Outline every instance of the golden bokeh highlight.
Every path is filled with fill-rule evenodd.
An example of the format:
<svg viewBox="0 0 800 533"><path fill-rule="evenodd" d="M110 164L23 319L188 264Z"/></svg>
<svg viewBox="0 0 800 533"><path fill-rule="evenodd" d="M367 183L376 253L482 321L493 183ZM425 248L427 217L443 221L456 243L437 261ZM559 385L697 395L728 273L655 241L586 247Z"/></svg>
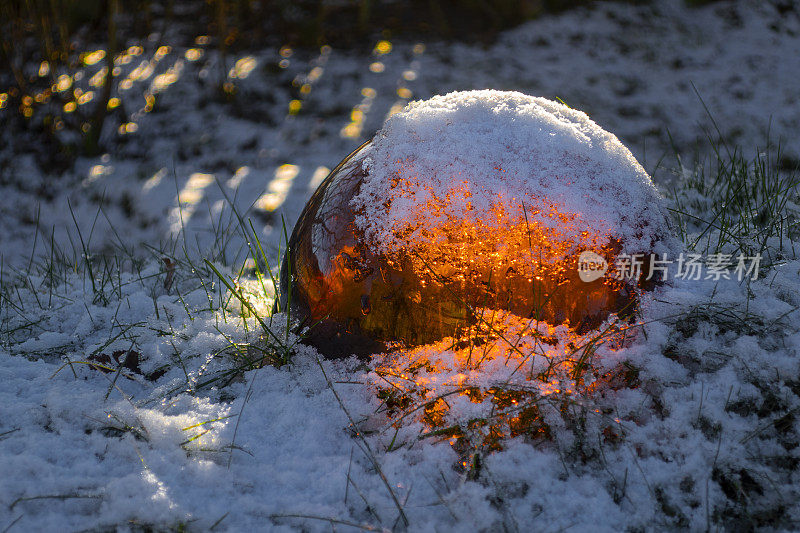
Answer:
<svg viewBox="0 0 800 533"><path fill-rule="evenodd" d="M105 50L100 49L89 53L82 54L81 59L82 63L87 66L93 65L105 58L106 54Z"/></svg>
<svg viewBox="0 0 800 533"><path fill-rule="evenodd" d="M373 52L377 55L381 55L390 53L392 49L392 45L389 41L385 40L380 40L375 46Z"/></svg>

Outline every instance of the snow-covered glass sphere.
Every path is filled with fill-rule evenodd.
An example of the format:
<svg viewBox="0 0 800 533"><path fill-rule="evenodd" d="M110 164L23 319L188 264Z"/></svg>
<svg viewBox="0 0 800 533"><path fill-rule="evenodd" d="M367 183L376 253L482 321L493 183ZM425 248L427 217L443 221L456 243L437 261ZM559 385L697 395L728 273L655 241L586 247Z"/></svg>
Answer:
<svg viewBox="0 0 800 533"><path fill-rule="evenodd" d="M567 324L580 333L599 326L611 313L632 314L647 273L647 259L627 276L620 272L620 257L669 253L676 249L659 196L648 175L618 139L592 122L587 115L558 103L513 92L473 91L454 93L411 104L387 120L383 128L335 168L311 197L294 228L281 270L281 305L308 327L307 340L328 357L375 353L395 344L414 346L452 337L455 343L475 326L490 324L493 313L511 314L523 320ZM588 256L595 275L578 272ZM502 336L502 323L489 329Z"/></svg>

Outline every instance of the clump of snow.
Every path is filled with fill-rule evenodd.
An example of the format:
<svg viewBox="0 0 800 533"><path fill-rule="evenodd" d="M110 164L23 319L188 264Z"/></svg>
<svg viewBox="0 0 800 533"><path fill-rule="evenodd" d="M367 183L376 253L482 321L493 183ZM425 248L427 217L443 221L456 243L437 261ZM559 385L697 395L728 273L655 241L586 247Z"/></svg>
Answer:
<svg viewBox="0 0 800 533"><path fill-rule="evenodd" d="M627 253L674 251L667 220L658 192L647 173L617 137L599 127L586 114L559 103L514 92L481 90L451 93L412 103L389 119L363 153L363 167L368 171L358 194L350 201L357 211L356 224L384 253L399 249L407 242L422 243L427 228L441 227L454 218L471 217L486 225L502 223L496 211L517 212L522 204L526 220L547 227L558 222L551 208L562 214L575 215L574 223L559 229L565 239L577 239L586 229L619 239Z"/></svg>

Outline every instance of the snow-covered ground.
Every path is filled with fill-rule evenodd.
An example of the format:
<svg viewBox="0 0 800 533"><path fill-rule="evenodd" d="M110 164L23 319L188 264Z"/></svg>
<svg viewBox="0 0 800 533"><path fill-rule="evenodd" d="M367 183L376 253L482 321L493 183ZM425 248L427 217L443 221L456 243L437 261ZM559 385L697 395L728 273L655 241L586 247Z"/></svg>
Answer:
<svg viewBox="0 0 800 533"><path fill-rule="evenodd" d="M492 45L399 42L381 43L371 52L269 49L227 59L238 93L229 103L214 93L219 58L204 46L163 48L171 35L144 44L122 69L129 82L118 94L132 126L109 154L81 161L62 176L44 175L7 127L0 131L3 193L0 197L0 248L4 281L0 356L0 531L51 529L318 529L361 527L420 530L598 530L772 526L783 530L800 528L797 413L800 408L800 265L789 237L769 244L784 251L756 282L684 280L659 290L643 307L644 327L621 349L600 348L592 362L599 374L623 372L623 383L545 402L541 409L551 434L532 443L519 436L471 466L447 438L416 438L428 428L412 415L398 422L381 408L381 368L352 360L318 363L316 351L298 344L291 366L247 369L253 348L232 349L231 343L258 343L259 328L198 258L212 245L217 266L239 268L245 259L238 220L230 206L251 220L272 262L277 263L283 216L289 229L324 174L408 101L458 89L498 88L561 99L619 137L652 173L666 153L673 166L670 138L685 161L691 160L696 140L717 135L706 108L727 140L752 154L770 138L797 159L800 121L800 21L796 10L782 11L775 2L718 2L696 10L668 0L644 6L608 3L535 21L505 33ZM270 293L253 280L241 282L263 315L271 308ZM454 402L449 415L455 423L469 419L477 408ZM94 255L94 284L81 268L84 247ZM127 364L109 374L88 367L87 360L118 367L113 354ZM708 200L691 191L679 197L696 208ZM653 172L664 186L676 183L669 171ZM144 91L156 94L154 109L145 112ZM280 313L272 328L283 338ZM82 84L95 73L88 66Z"/></svg>

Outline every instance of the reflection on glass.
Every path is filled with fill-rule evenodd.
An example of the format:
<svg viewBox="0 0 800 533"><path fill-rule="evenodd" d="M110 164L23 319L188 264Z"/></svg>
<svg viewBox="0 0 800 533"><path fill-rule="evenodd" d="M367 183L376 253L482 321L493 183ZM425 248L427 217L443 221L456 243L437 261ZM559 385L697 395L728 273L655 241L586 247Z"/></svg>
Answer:
<svg viewBox="0 0 800 533"><path fill-rule="evenodd" d="M350 204L368 173L361 166L369 143L365 143L336 167L313 194L295 226L281 270L281 307L285 308L290 291L292 314L308 328L307 341L329 357L364 355L400 346L413 346L461 336L485 319L486 310L503 310L534 323L565 324L579 333L595 328L612 313L629 316L635 309L637 286L614 277L614 260L622 245L612 236L577 228L576 214L562 213L543 196L533 194L509 208L508 203L492 205L491 214L496 223L489 226L470 214L470 202L463 213L452 213L447 199L431 194L428 204L417 206L420 213L440 210L446 212L445 222L433 227L423 227L424 243L407 241L409 245L390 253L380 253L375 243L370 243L356 224L357 211ZM578 252L591 249L610 264L609 275L588 283L579 279L577 268ZM390 199L403 196L404 177L390 182ZM391 229L400 240L414 223L413 213L406 225ZM470 196L466 186L455 193Z"/></svg>

